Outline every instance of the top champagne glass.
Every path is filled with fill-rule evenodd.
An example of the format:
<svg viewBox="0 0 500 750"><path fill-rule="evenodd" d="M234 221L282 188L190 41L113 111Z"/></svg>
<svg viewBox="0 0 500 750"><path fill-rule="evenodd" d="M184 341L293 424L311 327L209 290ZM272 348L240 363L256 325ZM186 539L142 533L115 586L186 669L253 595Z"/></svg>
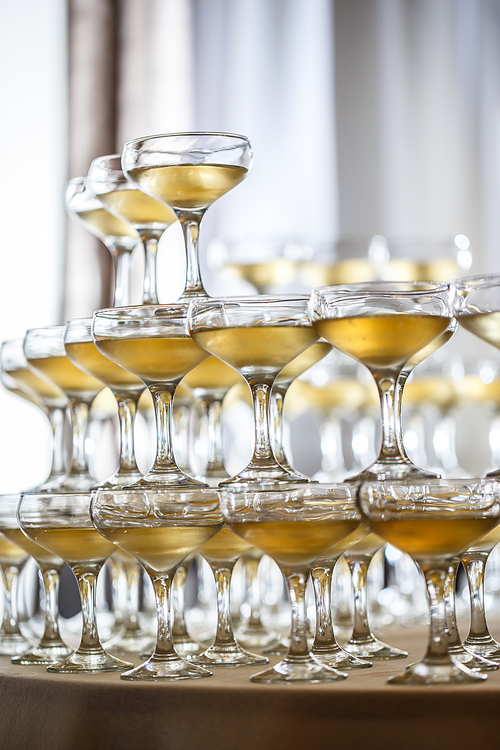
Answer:
<svg viewBox="0 0 500 750"><path fill-rule="evenodd" d="M122 169L130 181L145 193L167 204L175 213L181 224L185 241L187 264L185 289L179 300L186 300L195 297L209 297L202 283L199 265L198 249L199 229L203 216L210 205L242 181L251 168L253 157L250 144L247 137L223 133L180 133L157 135L138 139L125 144L122 156Z"/></svg>
<svg viewBox="0 0 500 750"><path fill-rule="evenodd" d="M90 185L86 177L77 177L69 180L66 187L65 200L66 208L70 216L83 224L87 230L100 239L108 249L112 256L115 276L114 306L121 306L130 304L130 286L131 254L139 239L139 235L130 223L114 215L101 205Z"/></svg>
<svg viewBox="0 0 500 750"><path fill-rule="evenodd" d="M157 283L157 249L159 240L165 231L177 218L173 211L162 202L148 195L129 181L121 169L121 155L115 154L96 158L91 164L88 176L91 187L98 199L109 212L120 219L127 221L138 233L144 246L145 254L145 268L143 288L143 304L158 304Z"/></svg>
<svg viewBox="0 0 500 750"><path fill-rule="evenodd" d="M415 466L403 453L400 417L404 380L398 383L398 379L414 357L411 367L431 352L432 347L426 348L441 337L441 343L445 343L449 327L453 318L453 289L451 285L429 282L369 282L365 283L320 288L314 291L310 303L310 314L316 331L343 352L365 365L371 373L378 388L382 412L382 447L377 460L360 474L348 481L428 476L427 472Z"/></svg>

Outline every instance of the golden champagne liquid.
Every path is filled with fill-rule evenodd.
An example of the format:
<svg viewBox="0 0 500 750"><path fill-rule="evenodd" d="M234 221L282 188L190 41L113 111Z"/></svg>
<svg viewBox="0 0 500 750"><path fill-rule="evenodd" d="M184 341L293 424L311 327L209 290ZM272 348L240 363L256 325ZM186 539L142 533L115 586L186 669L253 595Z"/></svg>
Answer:
<svg viewBox="0 0 500 750"><path fill-rule="evenodd" d="M409 259L397 258L378 263L366 258L351 258L334 263L330 263L318 261L308 261L301 264L300 273L306 284L312 287L326 286L350 283L368 282L375 280L397 281L402 282L409 281L449 281L459 275L460 270L455 260L447 258L438 258L421 262Z"/></svg>
<svg viewBox="0 0 500 750"><path fill-rule="evenodd" d="M451 330L445 330L444 332L411 357L407 363L407 367L415 367L422 362L449 341L455 332Z"/></svg>
<svg viewBox="0 0 500 750"><path fill-rule="evenodd" d="M361 383L357 379L339 378L320 386L306 381L296 381L294 385L296 396L303 399L312 406L321 410L329 410L339 408L350 410L377 403L378 399L375 385L373 388Z"/></svg>
<svg viewBox="0 0 500 750"><path fill-rule="evenodd" d="M89 375L96 378L115 390L124 389L144 389L144 385L141 380L123 368L111 361L100 352L92 341L87 342L69 343L65 344L65 350L70 361Z"/></svg>
<svg viewBox="0 0 500 750"><path fill-rule="evenodd" d="M311 346L299 355L283 368L278 377L276 382L294 380L320 361L331 351L332 347L328 342L318 341Z"/></svg>
<svg viewBox="0 0 500 750"><path fill-rule="evenodd" d="M56 527L54 528L29 528L29 537L38 544L64 560L67 564L90 563L103 563L115 550L114 545L104 537L95 529L91 527Z"/></svg>
<svg viewBox="0 0 500 750"><path fill-rule="evenodd" d="M488 383L483 382L478 375L467 375L456 382L456 389L458 393L463 401L484 402L492 401L495 403L500 403L500 378L496 378Z"/></svg>
<svg viewBox="0 0 500 750"><path fill-rule="evenodd" d="M321 520L315 521L239 522L230 524L231 528L251 545L255 546L273 558L276 562L285 566L304 565L312 564L316 560L335 544L355 530L359 524L359 520Z"/></svg>
<svg viewBox="0 0 500 750"><path fill-rule="evenodd" d="M141 190L156 197L173 208L191 210L206 208L242 181L247 173L247 169L240 166L212 164L183 164L163 166L141 167L130 170L129 175L132 182L138 184Z"/></svg>
<svg viewBox="0 0 500 750"><path fill-rule="evenodd" d="M192 390L199 389L228 389L242 380L242 376L235 369L216 357L212 355L188 373L183 380L183 384Z"/></svg>
<svg viewBox="0 0 500 750"><path fill-rule="evenodd" d="M236 560L238 557L251 548L251 545L236 534L229 528L229 527L225 526L217 533L200 547L199 552L208 562L230 562Z"/></svg>
<svg viewBox="0 0 500 750"><path fill-rule="evenodd" d="M328 286L347 283L355 283L371 281L377 278L376 270L372 262L364 258L354 258L334 263L330 263L318 261L309 261L301 264L300 271L300 276L308 286L315 288L321 286Z"/></svg>
<svg viewBox="0 0 500 750"><path fill-rule="evenodd" d="M9 565L20 566L29 557L29 553L25 551L25 550L9 540L0 533L0 564L5 565Z"/></svg>
<svg viewBox="0 0 500 750"><path fill-rule="evenodd" d="M108 237L130 237L138 239L138 235L135 229L127 222L117 217L103 207L77 212L76 214L80 220L84 223L89 231L103 241Z"/></svg>
<svg viewBox="0 0 500 750"><path fill-rule="evenodd" d="M6 539L19 547L35 559L39 564L50 565L56 567L60 567L64 564L61 558L51 553L43 547L37 544L30 539L19 529L2 529L2 534Z"/></svg>
<svg viewBox="0 0 500 750"><path fill-rule="evenodd" d="M110 539L119 547L132 555L148 568L158 572L167 572L178 564L193 551L197 549L218 532L220 526L198 525L200 526L190 525L180 526L152 526L106 529L106 536Z"/></svg>
<svg viewBox="0 0 500 750"><path fill-rule="evenodd" d="M431 376L412 379L406 384L403 397L405 403L416 404L427 402L432 404L443 410L447 410L457 405L460 401L455 381L441 376Z"/></svg>
<svg viewBox="0 0 500 750"><path fill-rule="evenodd" d="M464 328L495 347L500 349L500 311L458 315L457 318L459 322Z"/></svg>
<svg viewBox="0 0 500 750"><path fill-rule="evenodd" d="M24 389L17 388L13 385L8 384L2 379L2 385L11 393L31 403L40 408L44 407L40 401L37 396Z"/></svg>
<svg viewBox="0 0 500 750"><path fill-rule="evenodd" d="M139 227L151 224L161 224L167 227L177 219L175 213L164 203L148 195L138 189L124 189L111 191L98 196L99 200L113 213L125 220L134 227Z"/></svg>
<svg viewBox="0 0 500 750"><path fill-rule="evenodd" d="M395 313L389 314L350 316L317 320L314 325L320 336L325 338L342 351L373 370L399 367L405 364L409 359L446 330L450 322L450 317L430 314Z"/></svg>
<svg viewBox="0 0 500 750"><path fill-rule="evenodd" d="M208 330L200 330L193 333L193 337L200 346L237 369L251 365L280 370L303 351L313 344L319 337L312 327L297 325L270 325L265 326L216 328Z"/></svg>
<svg viewBox="0 0 500 750"><path fill-rule="evenodd" d="M321 557L322 561L341 556L347 549L350 549L370 534L370 530L362 521L355 530L329 548Z"/></svg>
<svg viewBox="0 0 500 750"><path fill-rule="evenodd" d="M367 533L362 538L355 541L346 548L346 556L372 555L385 544L385 541L375 533Z"/></svg>
<svg viewBox="0 0 500 750"><path fill-rule="evenodd" d="M426 261L416 263L416 275L415 280L429 281L428 280L448 282L460 275L461 271L460 267L455 259L442 257L444 258L436 258Z"/></svg>
<svg viewBox="0 0 500 750"><path fill-rule="evenodd" d="M246 281L256 288L260 294L272 288L280 288L288 286L293 280L296 274L296 264L290 260L280 257L268 261L255 263L229 263L224 265L224 272L233 278L240 279Z"/></svg>
<svg viewBox="0 0 500 750"><path fill-rule="evenodd" d="M157 382L174 381L181 378L209 356L191 337L176 337L143 337L137 338L129 337L101 339L97 342L98 349L107 357L117 364L135 374L145 382Z"/></svg>
<svg viewBox="0 0 500 750"><path fill-rule="evenodd" d="M427 557L446 556L455 556L459 555L469 548L474 541L483 536L497 524L498 519L494 518L466 517L457 513L455 518L451 513L449 518L437 517L431 518L425 517L425 513L421 514L414 512L399 517L386 520L370 520L371 529L386 541L416 559Z"/></svg>
<svg viewBox="0 0 500 750"><path fill-rule="evenodd" d="M472 552L479 551L488 551L493 549L496 545L500 543L500 524L494 528L478 540L473 543L469 546L468 551Z"/></svg>
<svg viewBox="0 0 500 750"><path fill-rule="evenodd" d="M29 364L43 376L47 378L57 385L62 391L70 397L73 397L97 395L103 388L102 382L84 372L73 364L67 356L48 356L50 357L34 358L28 359Z"/></svg>
<svg viewBox="0 0 500 750"><path fill-rule="evenodd" d="M61 389L34 373L28 367L23 368L16 368L7 372L20 386L22 390L23 385L35 393L40 399L45 406L56 406L63 407L67 404L67 399Z"/></svg>

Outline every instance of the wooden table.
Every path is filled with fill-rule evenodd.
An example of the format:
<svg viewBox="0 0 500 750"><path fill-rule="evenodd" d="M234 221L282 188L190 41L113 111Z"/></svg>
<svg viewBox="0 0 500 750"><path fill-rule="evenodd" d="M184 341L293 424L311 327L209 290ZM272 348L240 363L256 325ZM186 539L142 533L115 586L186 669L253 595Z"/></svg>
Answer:
<svg viewBox="0 0 500 750"><path fill-rule="evenodd" d="M420 628L387 631L384 638L393 645L405 647L410 653L409 659L376 663L373 669L350 672L348 680L326 685L257 685L248 681L257 668L218 669L212 678L172 683L141 683L122 681L117 674L87 675L78 676L49 674L42 668L13 666L7 658L0 659L0 750L275 750L393 750L468 750L500 747L500 671L489 673L485 683L466 686L403 688L386 684L387 677L402 671L407 663L423 656L428 629Z"/></svg>

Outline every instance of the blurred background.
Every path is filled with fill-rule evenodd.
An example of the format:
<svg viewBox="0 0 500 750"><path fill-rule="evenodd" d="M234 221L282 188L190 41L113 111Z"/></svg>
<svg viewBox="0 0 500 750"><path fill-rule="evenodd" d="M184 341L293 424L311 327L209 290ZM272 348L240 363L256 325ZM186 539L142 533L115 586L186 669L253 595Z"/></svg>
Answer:
<svg viewBox="0 0 500 750"><path fill-rule="evenodd" d="M226 131L248 135L254 150L254 169L247 180L208 211L201 236L202 270L210 294L248 293L253 287L220 271L208 255L217 258L218 238L249 236L290 238L298 253L332 243L341 236L459 238L455 248L472 254L472 273L500 272L500 2L494 0L129 0L0 0L0 19L3 30L0 58L2 170L1 199L2 254L0 340L21 336L31 327L62 323L110 303L111 259L106 248L66 216L62 199L66 178L86 174L92 158L121 150L126 140L148 134L191 130ZM47 426L42 412L4 391L0 395L0 466L2 491L15 491L43 481L48 464ZM184 265L180 228L173 224L162 240L159 263L161 301L173 300L182 288ZM489 347L463 331L451 345L494 357ZM137 303L140 299L142 252L136 251ZM290 279L289 288L306 289L303 279Z"/></svg>

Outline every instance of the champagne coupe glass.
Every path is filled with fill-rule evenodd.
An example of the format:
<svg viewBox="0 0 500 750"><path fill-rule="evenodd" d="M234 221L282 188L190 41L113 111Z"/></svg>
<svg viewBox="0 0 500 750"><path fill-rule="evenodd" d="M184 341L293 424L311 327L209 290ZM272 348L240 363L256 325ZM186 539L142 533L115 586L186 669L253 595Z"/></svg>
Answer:
<svg viewBox="0 0 500 750"><path fill-rule="evenodd" d="M154 654L143 664L121 675L122 679L137 680L175 680L206 677L212 673L181 658L175 650L171 629L170 614L170 598L172 583L177 567L190 554L216 534L222 528L222 520L216 491L199 484L195 486L183 485L161 485L157 488L152 485L146 491L142 488L110 491L96 491L92 501L92 516L94 523L101 533L116 546L135 557L145 568L151 580L155 595L158 623L156 648Z"/></svg>
<svg viewBox="0 0 500 750"><path fill-rule="evenodd" d="M182 382L182 386L187 386L199 401L205 413L207 420L207 460L202 475L196 477L211 486L217 486L220 481L230 478L225 468L223 452L222 403L229 390L239 382L243 382L241 375L234 369L221 360L214 356L210 356L186 375Z"/></svg>
<svg viewBox="0 0 500 750"><path fill-rule="evenodd" d="M224 133L179 133L159 135L137 139L126 144L122 156L122 168L128 179L142 191L168 205L175 213L181 224L185 240L187 267L185 288L180 300L208 296L203 286L199 268L198 245L200 225L206 211L210 205L241 182L251 169L253 157L249 141L246 137Z"/></svg>
<svg viewBox="0 0 500 750"><path fill-rule="evenodd" d="M102 382L84 372L73 364L67 357L64 345L65 326L49 326L29 330L24 340L24 353L30 369L39 376L62 390L69 402L72 425L72 461L68 475L58 484L57 491L67 491L72 492L90 490L95 484L95 479L90 475L85 450L85 444L90 406L95 397L103 388Z"/></svg>
<svg viewBox="0 0 500 750"><path fill-rule="evenodd" d="M194 658L193 662L202 666L236 667L257 664L266 664L270 661L265 657L253 654L245 650L236 642L233 632L230 602L230 590L232 573L238 557L250 549L253 545L233 532L228 526L224 526L217 534L202 545L199 551L211 567L215 579L217 595L217 622L215 639L211 646L200 655Z"/></svg>
<svg viewBox="0 0 500 750"><path fill-rule="evenodd" d="M495 481L474 479L460 480L416 480L412 478L405 481L366 482L361 486L358 498L361 510L372 531L411 557L425 576L431 619L429 645L424 659L408 668L404 673L390 679L391 684L406 685L470 683L487 678L484 674L471 671L448 653L448 640L446 628L445 585L450 564L479 538L494 528L500 517L500 487Z"/></svg>
<svg viewBox="0 0 500 750"><path fill-rule="evenodd" d="M226 485L220 490L221 506L226 522L235 533L273 558L280 568L284 576L292 607L292 629L288 654L284 659L273 667L252 677L252 681L267 683L308 682L327 682L344 679L346 675L320 663L310 655L307 640L307 620L305 602L305 593L308 577L316 560L335 544L359 527L360 517L354 502L353 491L348 485L333 485L325 486L310 484L271 488L267 491L254 489L250 483L246 487L242 485Z"/></svg>
<svg viewBox="0 0 500 750"><path fill-rule="evenodd" d="M312 581L314 588L316 604L316 629L314 641L311 648L311 652L316 659L327 666L340 669L363 669L373 666L371 662L357 658L339 646L335 636L333 624L331 600L332 575L337 562L346 550L369 535L369 530L365 524L360 524L356 530L336 544L317 560L311 574Z"/></svg>
<svg viewBox="0 0 500 750"><path fill-rule="evenodd" d="M97 349L106 357L135 375L149 388L155 405L157 437L157 452L153 466L145 476L132 486L137 489L157 489L175 487L197 488L205 485L187 475L178 467L173 453L172 428L172 406L177 386L185 375L209 356L190 336L187 325L187 314L188 306L185 302L162 306L148 306L98 310L95 314L92 331Z"/></svg>
<svg viewBox="0 0 500 750"><path fill-rule="evenodd" d="M398 379L409 361L446 332L453 318L453 290L451 285L431 282L371 282L335 287L323 287L312 292L310 308L311 318L318 333L339 349L366 366L374 378L379 392L382 412L382 447L377 460L369 467L348 481L360 481L369 479L400 478L407 476L427 476L428 472L418 468L403 454L400 416L404 379L398 386Z"/></svg>
<svg viewBox="0 0 500 750"><path fill-rule="evenodd" d="M352 634L348 642L343 647L345 651L357 657L378 660L404 658L409 654L405 651L389 646L375 637L370 628L368 618L367 585L367 578L369 565L375 554L384 545L384 540L372 532L345 550L344 556L349 567L351 574L354 593L354 626Z"/></svg>
<svg viewBox="0 0 500 750"><path fill-rule="evenodd" d="M457 290L455 309L455 314L461 326L496 348L500 350L500 274L491 274L493 275L465 277L454 282ZM500 468L487 475L494 477L500 477Z"/></svg>
<svg viewBox="0 0 500 750"><path fill-rule="evenodd" d="M143 304L158 304L157 285L157 256L158 242L165 231L177 218L173 211L162 202L140 190L128 180L121 168L121 154L115 154L100 157L92 161L88 176L90 186L103 206L115 216L127 222L137 231L143 244L145 253L145 271L143 289ZM129 301L121 304L130 304Z"/></svg>
<svg viewBox="0 0 500 750"><path fill-rule="evenodd" d="M6 536L0 533L0 575L4 589L3 596L3 613L0 628L0 655L14 656L28 650L30 644L22 634L19 628L18 599L18 587L19 575L29 556L28 552ZM14 497L14 502L18 499L18 495L11 496L3 495L0 500L9 507Z"/></svg>
<svg viewBox="0 0 500 750"><path fill-rule="evenodd" d="M20 394L34 394L37 404L46 415L50 423L52 435L52 456L50 472L44 483L35 489L40 491L60 482L65 475L65 457L64 434L65 416L68 404L68 398L59 387L40 377L30 369L26 360L23 349L23 339L16 339L3 342L0 352L0 362L2 374L6 374L12 379Z"/></svg>
<svg viewBox="0 0 500 750"><path fill-rule="evenodd" d="M111 213L100 203L85 177L77 177L68 181L65 196L66 208L70 216L84 225L86 229L103 242L112 256L115 277L114 306L130 305L130 289L131 255L140 238L137 231L127 222Z"/></svg>
<svg viewBox="0 0 500 750"><path fill-rule="evenodd" d="M22 495L18 508L18 520L22 530L30 540L66 562L72 570L78 583L81 598L83 623L80 647L64 660L48 667L48 671L60 673L70 673L120 671L132 665L115 658L104 650L99 639L96 618L96 589L98 576L108 556L115 551L115 547L94 528L90 515L90 492L42 494L30 493Z"/></svg>
<svg viewBox="0 0 500 750"><path fill-rule="evenodd" d="M311 326L307 313L308 296L295 295L278 297L240 297L192 301L189 312L189 327L195 342L239 371L249 385L252 392L255 420L255 445L253 457L248 466L229 482L291 483L295 478L278 463L273 453L269 425L269 405L271 389L280 371L296 357L316 342L319 337Z"/></svg>
<svg viewBox="0 0 500 750"><path fill-rule="evenodd" d="M286 454L284 442L284 401L289 388L294 380L311 368L329 354L332 348L331 344L325 340L320 340L313 344L284 367L278 375L273 385L270 403L270 410L274 417L273 422L273 452L279 464L288 471L293 480L300 482L313 480L294 470L290 464Z"/></svg>

